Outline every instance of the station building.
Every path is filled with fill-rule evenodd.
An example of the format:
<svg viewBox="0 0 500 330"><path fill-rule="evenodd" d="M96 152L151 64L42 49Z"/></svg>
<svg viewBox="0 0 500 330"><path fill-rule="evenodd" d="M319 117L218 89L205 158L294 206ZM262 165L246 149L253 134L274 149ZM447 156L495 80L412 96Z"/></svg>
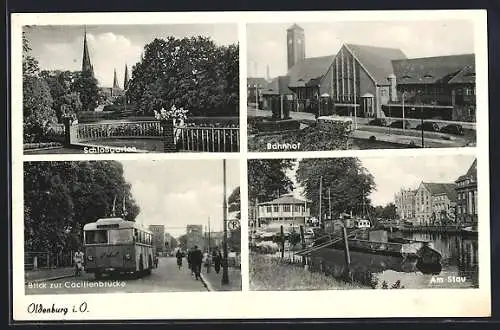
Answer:
<svg viewBox="0 0 500 330"><path fill-rule="evenodd" d="M463 121L475 121L475 54L464 54L419 58L408 58L401 49L345 43L336 54L318 57L306 57L305 46L305 31L295 23L287 31L287 54L288 70L287 75L275 78L261 92L264 99L264 107L269 109L277 98L283 99L291 111L305 111L323 115L332 112L342 115L353 115L361 117L401 117L404 110L406 118L428 118Z"/></svg>

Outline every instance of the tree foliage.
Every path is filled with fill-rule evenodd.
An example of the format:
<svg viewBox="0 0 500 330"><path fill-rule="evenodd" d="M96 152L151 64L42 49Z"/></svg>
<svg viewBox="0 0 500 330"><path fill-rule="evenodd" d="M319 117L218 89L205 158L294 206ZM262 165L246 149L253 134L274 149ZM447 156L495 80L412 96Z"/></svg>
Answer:
<svg viewBox="0 0 500 330"><path fill-rule="evenodd" d="M31 49L28 38L27 37L25 31L23 31L22 34L22 46L23 44L22 58L23 78L27 77L28 76L37 76L40 70L39 71L39 66L38 62L35 58L31 56Z"/></svg>
<svg viewBox="0 0 500 330"><path fill-rule="evenodd" d="M355 214L364 215L363 204L367 208L372 204L368 197L375 187L373 176L362 166L358 158L320 158L314 159L310 158L300 160L297 172L297 181L304 189L307 198L312 201L311 208L311 214L319 215L320 180L322 177L322 212L321 210L322 217L329 214L329 189L331 203L332 215L351 211Z"/></svg>
<svg viewBox="0 0 500 330"><path fill-rule="evenodd" d="M98 106L100 91L98 87L98 82L92 74L92 73L87 71L83 71L76 75L75 79L71 87L72 92L76 92L79 95L83 111L94 111L97 106Z"/></svg>
<svg viewBox="0 0 500 330"><path fill-rule="evenodd" d="M64 248L73 249L81 245L82 231L83 225L103 217L111 216L114 200L116 195L116 217L121 215L123 197L125 196L126 220L134 221L139 212L139 208L132 197L130 185L125 182L122 165L115 161L93 161L89 162L26 162L24 168L24 206L25 239L26 249L32 251L57 251Z"/></svg>
<svg viewBox="0 0 500 330"><path fill-rule="evenodd" d="M77 113L82 110L83 106L80 99L79 92L75 91L75 87L73 85L76 79L79 76L79 72L63 71L55 70L57 71L49 71L45 70L41 71L40 75L45 81L48 84L53 101L53 109L56 111L57 119L61 121L62 116Z"/></svg>
<svg viewBox="0 0 500 330"><path fill-rule="evenodd" d="M375 217L383 219L396 219L397 217L396 207L394 203L389 203L383 206L381 205L376 206L373 210L375 215Z"/></svg>
<svg viewBox="0 0 500 330"><path fill-rule="evenodd" d="M183 234L177 238L177 240L179 243L179 247L180 247L185 250L186 248L187 250L187 242L188 238L187 234Z"/></svg>
<svg viewBox="0 0 500 330"><path fill-rule="evenodd" d="M241 219L241 210L240 191L240 187L236 187L230 195L228 199L228 212L238 212L237 215L237 219Z"/></svg>
<svg viewBox="0 0 500 330"><path fill-rule="evenodd" d="M23 68L23 134L25 142L32 142L43 137L47 131L50 124L57 121L56 114L52 107L53 101L48 85L43 79L39 77L39 71L38 61L30 55L31 49L28 40L23 30L22 38L23 46L22 62Z"/></svg>
<svg viewBox="0 0 500 330"><path fill-rule="evenodd" d="M249 202L254 204L256 199L257 199L259 203L274 199L281 195L290 192L293 188L292 182L287 175L287 171L292 169L294 163L289 159L250 159L248 162L248 186Z"/></svg>
<svg viewBox="0 0 500 330"><path fill-rule="evenodd" d="M153 114L153 110L158 110L162 108L169 109L174 105L191 111L191 113L202 112L207 115L215 114L236 115L238 111L239 77L238 66L238 45L224 46L217 46L210 38L202 37L177 39L171 36L166 39L156 39L146 45L143 59L133 67L132 76L127 93L127 97L131 102L136 104L139 112L149 115ZM213 113L218 110L224 109L223 113Z"/></svg>

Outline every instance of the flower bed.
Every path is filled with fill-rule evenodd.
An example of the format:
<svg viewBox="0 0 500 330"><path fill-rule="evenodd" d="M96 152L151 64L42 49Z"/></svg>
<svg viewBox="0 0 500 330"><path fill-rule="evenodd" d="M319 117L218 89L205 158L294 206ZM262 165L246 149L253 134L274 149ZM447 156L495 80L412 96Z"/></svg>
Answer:
<svg viewBox="0 0 500 330"><path fill-rule="evenodd" d="M42 142L40 143L27 143L23 144L23 149L26 150L39 149L48 148L61 147L62 145L61 143L55 142Z"/></svg>
<svg viewBox="0 0 500 330"><path fill-rule="evenodd" d="M301 130L290 132L283 132L278 134L268 135L259 135L248 138L248 147L249 151L256 151L258 152L269 151L267 147L268 143L300 143L300 151L340 150L344 150L348 148L348 142L349 134L347 128L349 123L339 122L338 123L330 124L328 128L320 127L316 125L312 125ZM278 151L284 151L283 149Z"/></svg>

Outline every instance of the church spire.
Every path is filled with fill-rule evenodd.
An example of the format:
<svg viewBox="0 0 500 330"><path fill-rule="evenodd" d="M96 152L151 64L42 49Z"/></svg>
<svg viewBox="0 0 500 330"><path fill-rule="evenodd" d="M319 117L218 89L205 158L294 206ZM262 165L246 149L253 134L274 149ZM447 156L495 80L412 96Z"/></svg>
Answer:
<svg viewBox="0 0 500 330"><path fill-rule="evenodd" d="M84 35L83 53L82 66L82 72L88 72L92 75L94 74L89 52L87 39L86 34L86 28L85 26Z"/></svg>
<svg viewBox="0 0 500 330"><path fill-rule="evenodd" d="M128 88L129 82L130 78L129 80L128 68L127 64L125 64L125 68L124 81L124 90L127 90Z"/></svg>
<svg viewBox="0 0 500 330"><path fill-rule="evenodd" d="M117 74L116 73L116 69L114 69L114 76L113 85L113 89L118 89L120 88L118 84Z"/></svg>

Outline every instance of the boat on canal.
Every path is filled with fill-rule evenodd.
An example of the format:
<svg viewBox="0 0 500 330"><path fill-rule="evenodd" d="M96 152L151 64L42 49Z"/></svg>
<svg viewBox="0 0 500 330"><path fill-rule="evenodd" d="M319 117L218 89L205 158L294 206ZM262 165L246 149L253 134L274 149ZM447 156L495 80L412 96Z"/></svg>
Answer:
<svg viewBox="0 0 500 330"><path fill-rule="evenodd" d="M460 232L463 236L468 237L477 237L478 233L478 231L477 226L469 226L461 229Z"/></svg>
<svg viewBox="0 0 500 330"><path fill-rule="evenodd" d="M399 237L389 237L388 232L384 230L377 230L355 229L347 232L348 240L347 238L349 252L358 255L362 254L368 257L372 255L375 259L388 264L396 260L401 260L397 264L410 262L414 264L420 269L426 272L434 272L438 269L440 269L442 256L440 252L436 250L432 243L428 241L407 239ZM335 235L326 235L314 241L311 246L295 254L307 256L312 256L321 250L325 251L330 250L345 251L345 240L340 232ZM384 259L391 259L391 262L381 261Z"/></svg>

